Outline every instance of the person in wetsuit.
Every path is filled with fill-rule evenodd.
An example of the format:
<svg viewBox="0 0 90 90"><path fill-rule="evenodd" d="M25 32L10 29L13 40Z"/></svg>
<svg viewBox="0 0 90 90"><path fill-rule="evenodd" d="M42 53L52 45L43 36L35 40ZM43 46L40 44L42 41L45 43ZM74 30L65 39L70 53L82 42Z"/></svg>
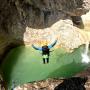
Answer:
<svg viewBox="0 0 90 90"><path fill-rule="evenodd" d="M43 61L44 65L46 62L49 63L49 61L50 49L49 50L48 46L42 46L42 51Z"/></svg>
<svg viewBox="0 0 90 90"><path fill-rule="evenodd" d="M45 45L41 47L37 47L33 45L32 46L34 49L42 51L43 61L44 65L45 63L49 63L49 59L50 53L51 52L50 49L56 44L57 40L55 40L54 43L53 43L49 45Z"/></svg>

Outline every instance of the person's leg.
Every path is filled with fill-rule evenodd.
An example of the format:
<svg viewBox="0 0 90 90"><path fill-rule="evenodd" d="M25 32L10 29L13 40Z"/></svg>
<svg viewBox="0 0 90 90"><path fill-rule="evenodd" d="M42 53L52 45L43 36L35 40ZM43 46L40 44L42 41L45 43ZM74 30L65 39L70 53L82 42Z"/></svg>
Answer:
<svg viewBox="0 0 90 90"><path fill-rule="evenodd" d="M47 58L47 63L49 63L49 58Z"/></svg>
<svg viewBox="0 0 90 90"><path fill-rule="evenodd" d="M45 58L43 58L43 62L45 65Z"/></svg>

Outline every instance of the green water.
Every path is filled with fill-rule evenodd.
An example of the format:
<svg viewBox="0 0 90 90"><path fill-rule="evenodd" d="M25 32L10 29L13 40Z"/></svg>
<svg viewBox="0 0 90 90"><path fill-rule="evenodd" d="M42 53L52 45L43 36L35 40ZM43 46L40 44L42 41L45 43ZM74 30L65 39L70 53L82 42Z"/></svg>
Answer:
<svg viewBox="0 0 90 90"><path fill-rule="evenodd" d="M89 64L87 64L81 63L82 57L81 58L81 53L84 49L84 45L83 45L77 49L75 49L73 53L68 53L62 48L57 49L53 49L54 51L50 53L50 57L49 62L48 64L43 64L42 57L42 56L41 52L33 49L34 48L21 46L14 49L10 51L5 59L5 61L2 66L2 67L4 74L4 78L6 81L9 87L10 88L12 84L12 80L13 82L14 80L16 85L23 84L29 82L37 81L42 80L49 78L57 78L55 77L61 78L65 78L74 76L74 75L88 67Z"/></svg>

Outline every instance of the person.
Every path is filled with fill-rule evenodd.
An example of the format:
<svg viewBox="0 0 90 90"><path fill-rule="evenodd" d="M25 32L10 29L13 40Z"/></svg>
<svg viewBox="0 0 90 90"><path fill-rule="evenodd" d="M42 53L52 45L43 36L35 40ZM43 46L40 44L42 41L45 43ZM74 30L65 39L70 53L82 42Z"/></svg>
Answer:
<svg viewBox="0 0 90 90"><path fill-rule="evenodd" d="M37 47L33 45L32 46L35 50L39 50L42 51L43 61L44 65L45 63L49 63L49 59L50 53L51 52L50 49L55 46L55 45L57 41L56 39L52 44L48 45L45 45L41 47Z"/></svg>
<svg viewBox="0 0 90 90"><path fill-rule="evenodd" d="M42 51L43 61L44 65L45 63L49 63L49 60L50 50L47 45L46 46L42 46Z"/></svg>

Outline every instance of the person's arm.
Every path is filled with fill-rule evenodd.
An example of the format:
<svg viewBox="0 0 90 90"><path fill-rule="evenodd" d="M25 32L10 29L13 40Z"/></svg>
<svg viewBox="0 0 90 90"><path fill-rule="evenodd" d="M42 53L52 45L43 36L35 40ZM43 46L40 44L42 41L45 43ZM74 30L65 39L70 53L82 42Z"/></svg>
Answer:
<svg viewBox="0 0 90 90"><path fill-rule="evenodd" d="M55 45L57 42L57 40L55 40L52 44L48 45L49 50L50 49L55 46Z"/></svg>
<svg viewBox="0 0 90 90"><path fill-rule="evenodd" d="M32 46L34 49L42 51L42 47L37 47L33 45Z"/></svg>

